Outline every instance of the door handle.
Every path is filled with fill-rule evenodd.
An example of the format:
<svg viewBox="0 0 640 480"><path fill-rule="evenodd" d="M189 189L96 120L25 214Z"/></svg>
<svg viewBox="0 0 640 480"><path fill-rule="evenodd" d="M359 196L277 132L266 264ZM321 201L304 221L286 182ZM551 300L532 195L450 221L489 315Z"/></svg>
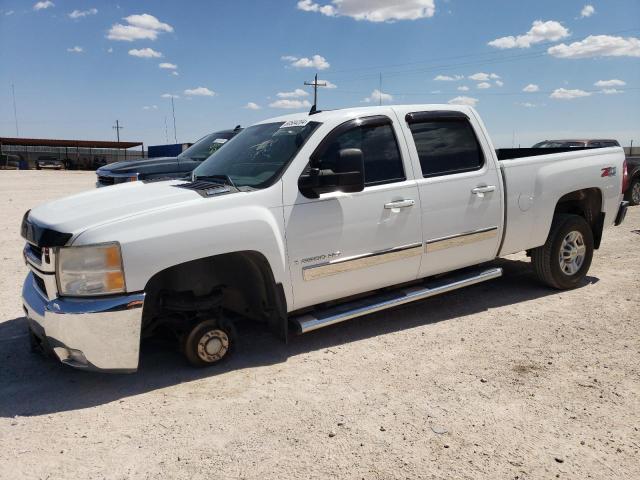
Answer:
<svg viewBox="0 0 640 480"><path fill-rule="evenodd" d="M480 198L484 198L484 194L487 193L492 192L496 190L496 187L493 185L490 185L486 186L480 186L476 187L471 190L471 193L478 196Z"/></svg>
<svg viewBox="0 0 640 480"><path fill-rule="evenodd" d="M400 200L387 203L384 206L385 209L397 209L410 207L415 205L415 201L411 199L403 199L405 200Z"/></svg>

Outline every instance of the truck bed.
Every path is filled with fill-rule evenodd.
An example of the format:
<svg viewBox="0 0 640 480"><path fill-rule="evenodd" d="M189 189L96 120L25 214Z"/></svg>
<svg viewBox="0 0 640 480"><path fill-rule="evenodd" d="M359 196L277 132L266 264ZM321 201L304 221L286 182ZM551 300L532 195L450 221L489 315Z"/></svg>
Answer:
<svg viewBox="0 0 640 480"><path fill-rule="evenodd" d="M508 148L496 149L496 153L498 160L505 160L552 154L569 152L570 151L589 150L593 150L595 147L564 147L560 148Z"/></svg>

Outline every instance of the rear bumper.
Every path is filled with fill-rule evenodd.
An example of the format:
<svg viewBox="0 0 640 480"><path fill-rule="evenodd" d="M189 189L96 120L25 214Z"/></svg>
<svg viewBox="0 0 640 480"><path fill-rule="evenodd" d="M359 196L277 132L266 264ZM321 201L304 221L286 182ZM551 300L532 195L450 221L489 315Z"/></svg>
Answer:
<svg viewBox="0 0 640 480"><path fill-rule="evenodd" d="M81 369L108 372L135 372L138 367L144 293L132 294L101 298L69 299L57 298L49 301L38 288L34 280L33 273L29 273L23 287L22 296L24 308L32 334L38 338L41 344L52 351L62 363Z"/></svg>
<svg viewBox="0 0 640 480"><path fill-rule="evenodd" d="M623 223L625 219L629 202L627 201L622 201L620 204L614 223L615 227Z"/></svg>

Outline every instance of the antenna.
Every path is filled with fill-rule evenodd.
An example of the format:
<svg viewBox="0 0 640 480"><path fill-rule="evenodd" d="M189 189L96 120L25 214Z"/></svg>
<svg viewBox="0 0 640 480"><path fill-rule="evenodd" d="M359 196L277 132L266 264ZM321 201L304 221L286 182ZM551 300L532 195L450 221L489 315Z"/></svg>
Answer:
<svg viewBox="0 0 640 480"><path fill-rule="evenodd" d="M317 113L317 90L319 86L321 87L325 87L327 86L326 82L320 83L318 83L318 76L316 72L313 82L309 82L305 81L303 85L309 86L313 86L314 88L314 102L309 113L309 115L311 115Z"/></svg>
<svg viewBox="0 0 640 480"><path fill-rule="evenodd" d="M119 120L116 120L116 122L114 126L111 127L116 130L117 136L117 142L120 143L120 130L124 128L124 127L119 124Z"/></svg>
<svg viewBox="0 0 640 480"><path fill-rule="evenodd" d="M382 100L382 74L380 71L379 76L379 106L381 106Z"/></svg>
<svg viewBox="0 0 640 480"><path fill-rule="evenodd" d="M15 94L15 88L13 82L11 85L12 90L13 104L14 116L16 133L16 137L19 137L19 130L18 125L17 112Z"/></svg>
<svg viewBox="0 0 640 480"><path fill-rule="evenodd" d="M174 98L172 94L171 98L171 102L173 118L174 134L174 138L176 145L178 142L177 140L176 125L175 111L174 104Z"/></svg>
<svg viewBox="0 0 640 480"><path fill-rule="evenodd" d="M166 143L167 145L169 142L168 132L167 123L167 118L165 114L164 119L164 128Z"/></svg>

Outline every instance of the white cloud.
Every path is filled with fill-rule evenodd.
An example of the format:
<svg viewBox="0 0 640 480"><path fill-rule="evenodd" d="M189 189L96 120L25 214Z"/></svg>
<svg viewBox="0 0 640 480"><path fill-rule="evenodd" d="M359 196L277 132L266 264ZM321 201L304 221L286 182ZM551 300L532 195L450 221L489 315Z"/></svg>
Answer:
<svg viewBox="0 0 640 480"><path fill-rule="evenodd" d="M172 70L170 74L173 76L179 76L179 74L176 70Z"/></svg>
<svg viewBox="0 0 640 480"><path fill-rule="evenodd" d="M337 87L337 85L336 85L331 82L327 80L320 80L319 78L318 83L322 83L326 84L321 88L334 89L338 88Z"/></svg>
<svg viewBox="0 0 640 480"><path fill-rule="evenodd" d="M538 105L528 102L524 102L522 103L518 103L518 105L528 108L534 108Z"/></svg>
<svg viewBox="0 0 640 480"><path fill-rule="evenodd" d="M163 54L150 48L145 48L141 49L132 49L128 51L128 54L135 57L144 58L159 58L163 56Z"/></svg>
<svg viewBox="0 0 640 480"><path fill-rule="evenodd" d="M14 14L16 12L13 10L9 10L5 12L4 13L5 16L10 16Z"/></svg>
<svg viewBox="0 0 640 480"><path fill-rule="evenodd" d="M539 90L539 86L536 84L529 84L523 88L522 91L525 92L529 93L538 92Z"/></svg>
<svg viewBox="0 0 640 480"><path fill-rule="evenodd" d="M378 89L374 89L369 97L363 99L363 102L368 103L373 102L371 103L389 102L393 100L393 96L390 94L382 92Z"/></svg>
<svg viewBox="0 0 640 480"><path fill-rule="evenodd" d="M309 95L309 93L304 90L298 88L293 91L287 92L279 92L275 95L280 98L296 98L305 97Z"/></svg>
<svg viewBox="0 0 640 480"><path fill-rule="evenodd" d="M504 82L500 80L495 80L495 82L494 82L496 86L500 87L504 86Z"/></svg>
<svg viewBox="0 0 640 480"><path fill-rule="evenodd" d="M175 99L180 98L179 95L176 95L168 93L165 93L161 95L161 98L173 98Z"/></svg>
<svg viewBox="0 0 640 480"><path fill-rule="evenodd" d="M591 93L583 90L577 89L568 89L561 88L554 90L550 97L551 98L565 100L570 100L583 97L591 96Z"/></svg>
<svg viewBox="0 0 640 480"><path fill-rule="evenodd" d="M95 8L91 8L91 9L80 11L82 10L73 10L70 14L69 12L68 16L73 19L77 19L91 15L96 15L99 11Z"/></svg>
<svg viewBox="0 0 640 480"><path fill-rule="evenodd" d="M482 82L478 84L477 83L477 88L480 89L487 89L491 88L491 84L487 82Z"/></svg>
<svg viewBox="0 0 640 480"><path fill-rule="evenodd" d="M322 70L326 69L330 67L330 65L323 56L316 54L310 58L304 57L300 58L293 56L288 55L286 56L282 56L281 60L289 62L290 66L296 68L314 68L318 70Z"/></svg>
<svg viewBox="0 0 640 480"><path fill-rule="evenodd" d="M184 94L188 96L215 96L216 94L215 92L205 87L196 87L198 88L184 90Z"/></svg>
<svg viewBox="0 0 640 480"><path fill-rule="evenodd" d="M589 17L592 16L595 12L595 8L591 5L585 5L582 9L580 14L581 18Z"/></svg>
<svg viewBox="0 0 640 480"><path fill-rule="evenodd" d="M599 87L608 87L625 86L626 82L622 80L616 79L613 79L609 80L600 80L594 83L594 86Z"/></svg>
<svg viewBox="0 0 640 480"><path fill-rule="evenodd" d="M306 100L298 100L284 99L280 99L269 104L269 107L275 108L290 109L295 109L310 108L311 106L310 102Z"/></svg>
<svg viewBox="0 0 640 480"><path fill-rule="evenodd" d="M107 49L107 53L113 53L113 48L111 47Z"/></svg>
<svg viewBox="0 0 640 480"><path fill-rule="evenodd" d="M147 14L142 14L138 15L131 15L124 18L128 25L119 24L115 24L108 30L107 38L111 40L128 41L141 40L146 39L151 40L155 40L160 33L169 32L173 32L173 27L166 23L161 22L154 16Z"/></svg>
<svg viewBox="0 0 640 480"><path fill-rule="evenodd" d="M495 39L487 44L500 49L521 48L528 48L532 45L546 41L556 41L569 36L570 32L560 23L556 21L545 21L537 20L533 22L531 29L526 34L515 36L508 36Z"/></svg>
<svg viewBox="0 0 640 480"><path fill-rule="evenodd" d="M316 3L312 0L300 0L297 5L298 9L309 12L316 12L328 16L346 16L358 20L373 22L389 22L401 20L413 20L431 17L435 14L435 0L334 0L323 5Z"/></svg>
<svg viewBox="0 0 640 480"><path fill-rule="evenodd" d="M33 6L33 10L37 11L40 10L49 8L55 6L54 2L53 2L49 0L44 0L46 1L39 1L35 4Z"/></svg>
<svg viewBox="0 0 640 480"><path fill-rule="evenodd" d="M152 105L148 106L143 106L143 109L146 110L157 110L158 108L158 106L156 105Z"/></svg>
<svg viewBox="0 0 640 480"><path fill-rule="evenodd" d="M549 48L547 51L550 55L560 58L569 58L574 59L607 56L613 56L618 57L622 56L635 57L640 57L640 39L633 37L624 38L606 35L591 35L583 40L567 45L563 43Z"/></svg>
<svg viewBox="0 0 640 480"><path fill-rule="evenodd" d="M164 69L175 70L178 68L177 65L171 63L165 62L159 64L159 68Z"/></svg>
<svg viewBox="0 0 640 480"><path fill-rule="evenodd" d="M478 102L479 100L475 98L466 96L459 96L452 99L447 102L449 104L460 105L475 106Z"/></svg>
<svg viewBox="0 0 640 480"><path fill-rule="evenodd" d="M67 52L74 53L83 53L84 51L85 50L81 47L79 46L75 46L71 48L67 48Z"/></svg>
<svg viewBox="0 0 640 480"><path fill-rule="evenodd" d="M256 103L252 102L248 102L244 107L246 109L253 110L257 110L261 109L261 106Z"/></svg>
<svg viewBox="0 0 640 480"><path fill-rule="evenodd" d="M456 90L461 91L469 91L469 87L465 86L460 86L456 88L458 89Z"/></svg>
<svg viewBox="0 0 640 480"><path fill-rule="evenodd" d="M490 80L493 79L493 80L500 79L500 76L494 73L489 73L491 74L480 72L472 75L468 77L469 79L481 82L485 82Z"/></svg>
<svg viewBox="0 0 640 480"><path fill-rule="evenodd" d="M624 93L624 91L613 88L606 88L601 90L601 93L608 95L616 94L620 94Z"/></svg>
<svg viewBox="0 0 640 480"><path fill-rule="evenodd" d="M451 76L447 75L438 75L432 80L437 81L458 81L463 79L465 77L462 75L455 75Z"/></svg>

